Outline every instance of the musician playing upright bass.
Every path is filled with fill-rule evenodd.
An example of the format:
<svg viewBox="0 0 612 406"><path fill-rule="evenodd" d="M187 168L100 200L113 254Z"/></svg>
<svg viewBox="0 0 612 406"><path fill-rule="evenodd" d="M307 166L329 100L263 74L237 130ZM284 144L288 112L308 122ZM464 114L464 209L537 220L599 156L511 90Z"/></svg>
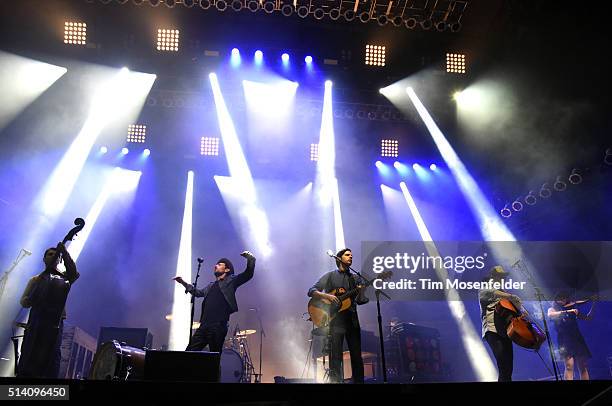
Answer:
<svg viewBox="0 0 612 406"><path fill-rule="evenodd" d="M337 383L341 381L342 374L343 342L346 337L350 355L353 383L364 383L364 366L361 351L361 331L357 314L356 304L365 304L370 300L363 295L364 290L359 288L357 297L353 300L349 309L338 314L331 322L329 327L330 351L330 381ZM309 289L308 296L328 300L339 305L339 298L329 293L342 287L346 292L364 285L358 284L348 268L352 263L352 253L349 248L345 248L336 253L336 261L337 269L326 273Z"/></svg>
<svg viewBox="0 0 612 406"><path fill-rule="evenodd" d="M517 308L521 308L521 302L519 297L501 290L489 289L481 289L479 292L479 298L482 322L482 337L488 344L491 349L496 360L498 371L498 381L511 381L513 369L513 341L507 336L506 329L506 322L495 310L497 305L501 299L509 299ZM500 282L509 274L500 266L496 266L491 269L489 274L484 281Z"/></svg>
<svg viewBox="0 0 612 406"><path fill-rule="evenodd" d="M45 270L29 280L20 300L20 304L26 308L31 308L23 340L17 371L17 377L50 378L57 378L59 373L61 356L60 350L63 330L63 321L66 317L65 306L68 295L72 285L79 277L76 266L63 243L61 242L55 247L48 248L44 253L43 259ZM60 272L57 268L62 258L66 272Z"/></svg>

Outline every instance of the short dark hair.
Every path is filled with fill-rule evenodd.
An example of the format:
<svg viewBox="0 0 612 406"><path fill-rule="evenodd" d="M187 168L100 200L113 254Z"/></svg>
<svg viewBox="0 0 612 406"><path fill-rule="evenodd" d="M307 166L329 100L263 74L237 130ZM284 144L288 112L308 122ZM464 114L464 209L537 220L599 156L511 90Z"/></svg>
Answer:
<svg viewBox="0 0 612 406"><path fill-rule="evenodd" d="M57 251L56 250L58 249L55 247L51 247L46 249L43 255L43 260L47 255L47 253L51 250Z"/></svg>
<svg viewBox="0 0 612 406"><path fill-rule="evenodd" d="M341 261L337 258L340 258L348 251L352 252L353 251L349 248L345 248L343 249L342 249L336 253L336 264L339 269L340 267Z"/></svg>
<svg viewBox="0 0 612 406"><path fill-rule="evenodd" d="M554 301L558 301L562 299L569 299L570 297L570 295L568 291L563 290L556 293L554 297Z"/></svg>

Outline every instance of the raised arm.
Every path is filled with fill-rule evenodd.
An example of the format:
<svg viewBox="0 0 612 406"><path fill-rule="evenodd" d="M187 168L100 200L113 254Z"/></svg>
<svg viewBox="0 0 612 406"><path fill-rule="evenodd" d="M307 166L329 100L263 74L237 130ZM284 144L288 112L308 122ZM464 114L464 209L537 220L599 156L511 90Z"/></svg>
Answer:
<svg viewBox="0 0 612 406"><path fill-rule="evenodd" d="M252 253L248 251L243 251L240 255L247 259L247 263L245 271L236 276L236 287L237 287L247 282L254 277L254 272L256 259Z"/></svg>
<svg viewBox="0 0 612 406"><path fill-rule="evenodd" d="M80 277L80 275L77 270L76 265L69 253L66 249L64 245L60 243L59 248L61 250L66 271L66 277L71 285Z"/></svg>

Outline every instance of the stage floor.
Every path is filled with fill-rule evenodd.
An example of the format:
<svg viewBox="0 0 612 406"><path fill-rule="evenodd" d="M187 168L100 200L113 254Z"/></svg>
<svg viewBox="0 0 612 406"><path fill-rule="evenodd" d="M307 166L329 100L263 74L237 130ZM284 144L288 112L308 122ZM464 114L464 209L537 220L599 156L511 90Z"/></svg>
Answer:
<svg viewBox="0 0 612 406"><path fill-rule="evenodd" d="M6 399L8 387L19 385L68 385L70 400L114 402L137 401L151 403L174 401L192 401L203 404L272 405L298 405L359 403L370 402L376 405L403 402L413 405L430 405L434 402L451 401L455 404L483 405L520 404L531 406L542 402L547 405L557 401L561 405L612 405L612 381L533 382L489 383L384 384L351 385L347 384L226 384L191 382L158 382L142 381L120 382L76 380L28 380L13 378L1 378L2 392L0 399Z"/></svg>

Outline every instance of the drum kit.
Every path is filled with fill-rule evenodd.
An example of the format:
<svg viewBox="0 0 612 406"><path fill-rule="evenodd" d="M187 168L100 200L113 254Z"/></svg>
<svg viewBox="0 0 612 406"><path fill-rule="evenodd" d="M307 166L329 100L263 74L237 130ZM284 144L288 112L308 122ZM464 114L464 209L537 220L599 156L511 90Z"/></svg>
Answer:
<svg viewBox="0 0 612 406"><path fill-rule="evenodd" d="M146 350L128 346L115 340L102 344L96 353L93 360L89 378L96 380L117 380L144 379L144 371ZM221 372L220 381L224 383L249 383L259 379L251 360L247 338L257 330L240 330L236 327L233 335L225 340L221 356L220 367Z"/></svg>
<svg viewBox="0 0 612 406"><path fill-rule="evenodd" d="M254 329L240 330L236 327L234 334L225 340L223 350L221 356L221 382L236 383L250 383L257 380L257 376L250 355L247 337L257 332Z"/></svg>

